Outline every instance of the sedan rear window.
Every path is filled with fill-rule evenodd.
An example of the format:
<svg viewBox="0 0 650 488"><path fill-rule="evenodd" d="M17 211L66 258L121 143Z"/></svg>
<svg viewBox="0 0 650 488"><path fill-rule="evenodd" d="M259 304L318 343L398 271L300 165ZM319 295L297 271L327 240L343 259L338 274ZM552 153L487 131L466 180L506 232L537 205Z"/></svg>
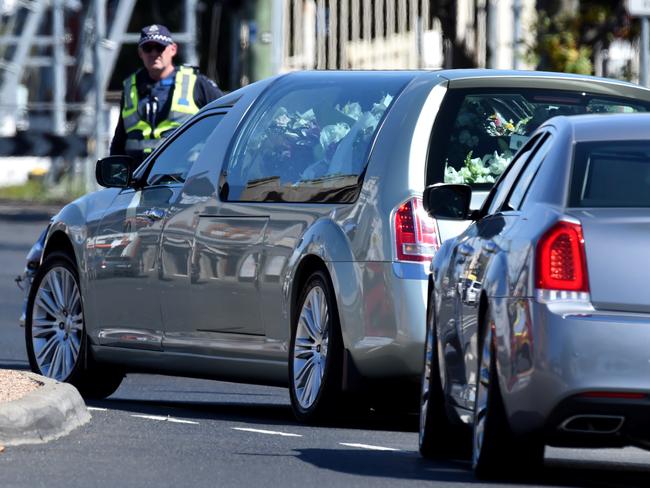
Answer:
<svg viewBox="0 0 650 488"><path fill-rule="evenodd" d="M478 189L489 189L537 127L553 116L595 113L622 113L648 111L650 107L642 102L620 97L603 97L581 92L533 89L504 89L478 90L451 91L441 111L445 120L436 122L437 131L434 135L435 144L432 148L432 155L427 184L443 181L447 183L467 183Z"/></svg>
<svg viewBox="0 0 650 488"><path fill-rule="evenodd" d="M631 207L650 207L650 141L602 141L600 142L580 143L576 145L571 184L569 206L574 207L608 207L612 208Z"/></svg>

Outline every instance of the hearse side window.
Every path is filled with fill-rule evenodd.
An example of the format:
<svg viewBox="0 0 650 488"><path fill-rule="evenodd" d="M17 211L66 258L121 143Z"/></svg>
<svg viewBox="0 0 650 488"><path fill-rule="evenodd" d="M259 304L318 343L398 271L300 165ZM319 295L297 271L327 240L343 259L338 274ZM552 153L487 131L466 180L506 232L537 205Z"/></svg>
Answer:
<svg viewBox="0 0 650 488"><path fill-rule="evenodd" d="M437 121L428 167L427 184L439 182L470 184L476 190L488 190L512 160L516 152L530 136L538 126L553 116L609 112L648 112L650 108L646 103L621 97L603 97L587 93L555 90L513 89L481 89L451 90L441 108L442 119Z"/></svg>
<svg viewBox="0 0 650 488"><path fill-rule="evenodd" d="M259 107L250 116L229 158L225 173L227 192L222 192L222 198L232 201L320 202L350 202L356 199L364 170L375 135L385 114L400 91L410 79L410 74L380 74L338 73L334 76L315 73L299 75L289 75L275 83Z"/></svg>
<svg viewBox="0 0 650 488"><path fill-rule="evenodd" d="M198 158L207 140L222 119L224 114L213 114L195 121L180 134L172 140L155 159L150 167L147 177L147 186L178 184L182 184L194 163Z"/></svg>

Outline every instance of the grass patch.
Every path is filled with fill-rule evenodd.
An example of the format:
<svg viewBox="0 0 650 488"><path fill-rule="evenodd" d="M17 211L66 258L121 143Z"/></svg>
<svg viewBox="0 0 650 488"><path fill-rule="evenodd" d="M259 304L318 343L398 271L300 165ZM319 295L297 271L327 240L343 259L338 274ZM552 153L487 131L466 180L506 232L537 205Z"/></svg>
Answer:
<svg viewBox="0 0 650 488"><path fill-rule="evenodd" d="M69 180L65 181L63 180L58 184L54 186L46 185L43 179L30 179L25 184L12 186L0 187L0 199L5 200L12 200L46 204L53 203L60 204L69 202L85 193L79 184L75 184Z"/></svg>
<svg viewBox="0 0 650 488"><path fill-rule="evenodd" d="M24 184L12 186L0 187L0 198L4 199L21 200L26 200L38 202L46 202L46 194L44 185L41 181L31 180Z"/></svg>

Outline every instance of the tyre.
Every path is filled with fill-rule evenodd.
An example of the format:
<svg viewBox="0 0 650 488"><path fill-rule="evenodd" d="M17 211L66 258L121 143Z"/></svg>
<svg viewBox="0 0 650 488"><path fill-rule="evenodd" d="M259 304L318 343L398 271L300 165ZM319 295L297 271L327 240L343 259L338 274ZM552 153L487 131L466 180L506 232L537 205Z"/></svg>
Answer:
<svg viewBox="0 0 650 488"><path fill-rule="evenodd" d="M323 271L316 271L308 278L297 302L296 312L292 325L292 332L290 344L289 375L291 405L297 419L306 423L322 422L334 416L341 394L343 346L337 309L332 288L328 277Z"/></svg>
<svg viewBox="0 0 650 488"><path fill-rule="evenodd" d="M485 479L527 477L535 473L542 467L544 458L544 443L533 435L517 437L510 428L498 382L494 342L494 333L492 323L488 320L485 325L482 341L480 347L477 388L474 415L472 459L472 467L477 477ZM489 317L488 311L485 317Z"/></svg>
<svg viewBox="0 0 650 488"><path fill-rule="evenodd" d="M427 313L426 339L425 343L424 360L420 400L419 439L419 451L423 457L432 459L443 458L469 459L471 452L471 432L469 428L458 421L454 422L450 419L447 409L441 380L439 359L438 354L436 324L435 319L434 292L430 294Z"/></svg>
<svg viewBox="0 0 650 488"><path fill-rule="evenodd" d="M93 398L104 398L114 392L119 386L124 375L120 372L101 367L93 362L87 350L87 340L78 274L74 263L66 254L54 253L47 257L35 275L28 298L26 313L25 335L27 352L31 369L36 373L59 381L73 384L83 396Z"/></svg>

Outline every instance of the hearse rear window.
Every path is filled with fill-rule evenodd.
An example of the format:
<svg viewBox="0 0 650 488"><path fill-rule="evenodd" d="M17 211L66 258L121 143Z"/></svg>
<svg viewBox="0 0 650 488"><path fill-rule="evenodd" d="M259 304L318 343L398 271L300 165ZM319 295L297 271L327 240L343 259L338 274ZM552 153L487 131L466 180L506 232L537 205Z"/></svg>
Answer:
<svg viewBox="0 0 650 488"><path fill-rule="evenodd" d="M582 92L532 89L497 89L491 90L460 90L450 92L441 109L443 120L438 119L436 123L435 143L432 148L427 185L438 182L471 184L475 189L489 189L513 158L516 152L539 126L553 116L595 113L647 112L650 107L642 102L625 98L597 96Z"/></svg>
<svg viewBox="0 0 650 488"><path fill-rule="evenodd" d="M231 155L226 172L227 201L326 202L348 202L356 199L361 179L376 132L393 101L413 75L403 73L346 73L328 74L309 73L288 76L273 84L262 103L251 115Z"/></svg>

